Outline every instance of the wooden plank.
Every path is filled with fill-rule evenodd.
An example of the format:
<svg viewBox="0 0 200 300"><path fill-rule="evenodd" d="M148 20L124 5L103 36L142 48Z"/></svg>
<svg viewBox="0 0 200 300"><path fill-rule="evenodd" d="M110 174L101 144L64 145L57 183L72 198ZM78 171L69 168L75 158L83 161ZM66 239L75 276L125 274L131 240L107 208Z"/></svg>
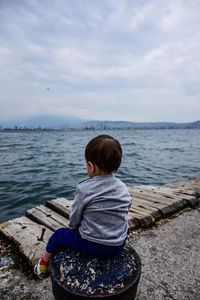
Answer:
<svg viewBox="0 0 200 300"><path fill-rule="evenodd" d="M58 213L59 214L69 219L70 211L72 203L72 201L70 201L65 198L56 198L58 199L51 200L46 202L46 206L51 209Z"/></svg>
<svg viewBox="0 0 200 300"><path fill-rule="evenodd" d="M129 211L128 216L129 214L129 217L137 218L136 219L141 227L146 228L147 228L154 224L155 223L155 219L150 215L145 215L140 212L133 211Z"/></svg>
<svg viewBox="0 0 200 300"><path fill-rule="evenodd" d="M156 194L161 195L168 198L173 199L177 202L181 203L185 206L183 208L188 206L195 207L199 202L197 197L193 194L187 194L186 192L176 189L172 189L164 187L159 187L156 192Z"/></svg>
<svg viewBox="0 0 200 300"><path fill-rule="evenodd" d="M138 189L143 191L146 190L154 190L158 188L160 186L156 186L144 185L140 185L138 186L134 186L128 187L128 189L133 190Z"/></svg>
<svg viewBox="0 0 200 300"><path fill-rule="evenodd" d="M164 207L166 205L158 203L157 201L155 202L149 199L143 198L138 198L137 196L137 198L133 196L132 206L134 206L135 203L137 203L141 205L145 205L152 208L156 210L160 210L159 209Z"/></svg>
<svg viewBox="0 0 200 300"><path fill-rule="evenodd" d="M178 193L178 190L176 193L176 191L173 193L181 198L186 200L188 205L191 207L194 207L200 204L200 202L198 198L198 195L196 193L193 195L188 195L187 193L181 192Z"/></svg>
<svg viewBox="0 0 200 300"><path fill-rule="evenodd" d="M196 192L193 188L183 187L180 188L173 185L171 187L170 184L166 184L168 185L158 186L148 186L142 185L138 186L128 187L132 193L132 191L150 192L156 192L163 191L168 194L174 194L178 193L183 194L190 196L195 196L196 198Z"/></svg>
<svg viewBox="0 0 200 300"><path fill-rule="evenodd" d="M163 192L158 191L152 195L153 196L157 198L155 199L161 199L165 201L166 201L167 198L168 203L174 204L178 210L180 210L188 206L187 200L182 197L177 196L179 195L173 195L168 193L168 194Z"/></svg>
<svg viewBox="0 0 200 300"><path fill-rule="evenodd" d="M136 217L135 219L135 217L130 214L132 213L128 213L128 224L129 226L128 231L130 231L136 228L140 227L140 225L137 219Z"/></svg>
<svg viewBox="0 0 200 300"><path fill-rule="evenodd" d="M179 189L181 188L172 188L165 186L153 187L155 186L137 186L130 188L131 192L135 191L139 191L145 194L145 193L156 194L163 196L169 199L172 199L177 202L177 201L183 204L183 208L182 209L188 205L192 207L193 207L199 204L199 203L196 191L187 189L185 188Z"/></svg>
<svg viewBox="0 0 200 300"><path fill-rule="evenodd" d="M196 196L196 192L193 190L185 188L171 188L166 186L162 186L157 189L159 190L161 188L165 190L167 192L175 194L184 194L190 196Z"/></svg>
<svg viewBox="0 0 200 300"><path fill-rule="evenodd" d="M159 190L155 191L147 192L149 191L135 191L134 194L140 196L138 195L143 195L148 198L150 199L154 199L160 203L164 203L165 204L169 203L170 204L176 202L177 202L176 197L175 195L166 194L161 192L159 192ZM178 200L178 197L177 198Z"/></svg>
<svg viewBox="0 0 200 300"><path fill-rule="evenodd" d="M185 209L185 205L182 204L182 202L178 202L178 201L176 202L167 202L165 205L163 202L163 207L160 207L159 209L162 214L163 217L165 218L183 209L184 207Z"/></svg>
<svg viewBox="0 0 200 300"><path fill-rule="evenodd" d="M156 191L157 194L160 194L166 197L169 197L177 199L177 197L182 199L189 200L197 197L193 194L189 194L185 192L183 191L185 190L176 189L172 189L164 187L159 187Z"/></svg>
<svg viewBox="0 0 200 300"><path fill-rule="evenodd" d="M174 202L175 202L173 197L173 199L170 197L166 197L160 194L156 193L156 191L147 191L136 189L130 191L130 194L134 197L140 198L141 197L146 199L147 200L149 199L153 201L161 204L165 204L165 205L169 203L170 204Z"/></svg>
<svg viewBox="0 0 200 300"><path fill-rule="evenodd" d="M131 207L129 211L132 213L138 214L139 216L146 217L151 217L152 221L155 222L155 220L150 213L146 210L139 208L137 206L135 207Z"/></svg>
<svg viewBox="0 0 200 300"><path fill-rule="evenodd" d="M191 206L192 208L197 206L200 205L200 198L194 198L189 200L188 200L190 208Z"/></svg>
<svg viewBox="0 0 200 300"><path fill-rule="evenodd" d="M23 217L14 219L0 224L0 232L9 239L14 242L20 252L25 255L30 265L34 265L43 254L47 243L49 239L53 232L44 226L36 223L24 216ZM43 240L40 240L43 230L44 230Z"/></svg>
<svg viewBox="0 0 200 300"><path fill-rule="evenodd" d="M62 227L67 227L69 223L69 220L66 218L57 213L50 209L42 205L41 205L34 208L30 209L26 212L26 216L38 223L44 225L51 230L54 231Z"/></svg>
<svg viewBox="0 0 200 300"><path fill-rule="evenodd" d="M143 192L135 192L131 194L135 196L135 197L144 199L147 201L151 201L162 205L164 206L160 208L161 211L168 206L172 214L173 213L174 213L180 210L181 210L187 206L187 202L186 200L177 198L177 201L175 198L169 197L164 196L156 193L152 194Z"/></svg>
<svg viewBox="0 0 200 300"><path fill-rule="evenodd" d="M149 195L139 194L140 195L136 195L136 196L138 200L143 199L146 201L154 203L154 205L158 208L161 213L163 217L168 217L168 216L173 214L179 211L185 207L182 203L183 202L175 202L167 201L167 198L166 201L163 201L163 198L160 202L160 199L156 197L149 197Z"/></svg>
<svg viewBox="0 0 200 300"><path fill-rule="evenodd" d="M147 186L143 185L130 187L129 186L130 190L137 190L145 192L146 191L150 192L152 191L156 191L156 192L160 190L169 193L182 193L187 195L194 196L196 195L194 189L190 189L183 187L184 188L179 188L174 186L170 187L170 183L169 185L155 186Z"/></svg>
<svg viewBox="0 0 200 300"><path fill-rule="evenodd" d="M162 208L169 204L169 205L174 202L168 201L168 199L159 198L154 195L153 196L149 194L134 192L135 193L131 193L131 196L136 199L138 199L139 202L141 198L143 200L144 200L148 202L153 203L156 205L157 205L158 208Z"/></svg>
<svg viewBox="0 0 200 300"><path fill-rule="evenodd" d="M146 203L145 203L140 200L139 202L139 200L134 198L132 202L132 205L130 209L134 209L135 208L139 210L141 210L147 212L147 214L153 215L151 216L156 220L158 220L162 215L159 209L151 206Z"/></svg>
<svg viewBox="0 0 200 300"><path fill-rule="evenodd" d="M166 187L172 188L175 189L179 188L181 189L188 190L192 191L191 190L195 193L196 198L199 198L200 196L200 175L195 175L197 176L193 176L193 177L186 180L182 180L169 183L164 185Z"/></svg>

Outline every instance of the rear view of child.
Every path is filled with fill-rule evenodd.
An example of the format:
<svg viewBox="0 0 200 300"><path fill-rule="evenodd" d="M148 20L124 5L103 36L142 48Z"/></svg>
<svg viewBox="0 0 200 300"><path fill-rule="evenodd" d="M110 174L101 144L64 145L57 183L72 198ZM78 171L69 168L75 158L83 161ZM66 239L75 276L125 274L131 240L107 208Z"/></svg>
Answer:
<svg viewBox="0 0 200 300"><path fill-rule="evenodd" d="M117 254L123 249L127 235L128 225L127 215L131 204L131 197L125 184L113 175L120 166L122 157L122 151L119 141L108 135L99 135L90 141L86 147L85 152L85 157L89 178L80 182L77 187L71 210L69 224L69 228L60 228L52 235L48 242L44 255L34 267L34 272L42 279L49 276L49 264L51 256L62 249L70 248L92 257L99 257L112 256Z"/></svg>

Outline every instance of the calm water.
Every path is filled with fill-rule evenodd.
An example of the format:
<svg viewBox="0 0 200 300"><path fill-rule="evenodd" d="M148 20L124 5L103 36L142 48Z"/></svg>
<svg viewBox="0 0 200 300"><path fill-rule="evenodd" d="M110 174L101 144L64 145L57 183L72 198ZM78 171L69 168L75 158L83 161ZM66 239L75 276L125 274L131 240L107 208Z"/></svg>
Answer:
<svg viewBox="0 0 200 300"><path fill-rule="evenodd" d="M143 184L152 185L159 185L180 179L186 179L189 177L200 173L200 130L118 130L110 131L54 132L0 132L0 222L12 218L24 215L26 210L30 208L44 203L48 200L59 197L65 197L69 199L73 199L75 188L78 181L87 176L84 159L84 149L89 140L98 134L107 133L118 139L121 143L123 151L123 161L121 166L116 175L128 185L139 185Z"/></svg>

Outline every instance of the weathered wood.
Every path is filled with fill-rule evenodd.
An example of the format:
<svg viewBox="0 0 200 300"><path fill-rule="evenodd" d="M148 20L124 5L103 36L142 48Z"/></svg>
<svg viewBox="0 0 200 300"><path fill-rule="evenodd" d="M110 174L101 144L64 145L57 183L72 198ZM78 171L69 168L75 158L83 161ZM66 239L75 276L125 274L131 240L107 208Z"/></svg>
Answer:
<svg viewBox="0 0 200 300"><path fill-rule="evenodd" d="M36 223L24 216L23 217L14 219L0 224L0 229L1 233L15 243L16 246L21 253L25 255L30 265L34 265L43 254L46 247L48 240L53 233L53 232L44 226ZM41 240L42 232L44 237ZM43 232L43 228L45 231Z"/></svg>
<svg viewBox="0 0 200 300"><path fill-rule="evenodd" d="M152 201L152 200L140 197L141 198L133 196L132 206L134 206L136 202L137 203L141 205L145 205L149 207L156 209L154 210L159 210L159 209L164 207L166 205L162 204L161 204L156 201Z"/></svg>
<svg viewBox="0 0 200 300"><path fill-rule="evenodd" d="M176 213L177 211L181 210L187 206L187 201L183 199L177 198L177 199L170 197L166 197L155 192L153 194L144 192L140 192L134 191L132 189L131 194L132 196L137 198L140 199L140 198L150 202L150 201L155 203L157 205L158 203L159 208L162 213L164 217L166 217L170 214ZM160 203L160 207L159 205Z"/></svg>
<svg viewBox="0 0 200 300"><path fill-rule="evenodd" d="M69 219L70 211L72 203L72 201L70 201L65 198L56 198L58 199L51 200L46 202L46 206L49 208L50 208L61 215Z"/></svg>
<svg viewBox="0 0 200 300"><path fill-rule="evenodd" d="M177 194L184 194L190 196L196 196L196 192L193 190L188 189L184 188L171 188L164 185L165 186L158 187L158 190L161 190L159 189L163 190L168 193Z"/></svg>
<svg viewBox="0 0 200 300"><path fill-rule="evenodd" d="M134 199L138 199L138 201L142 200L153 204L156 206L154 207L162 208L168 205L171 205L173 202L167 199L164 199L160 197L158 197L155 195L153 195L153 196L149 194L141 193L135 191L130 193L133 198L133 201L134 203Z"/></svg>
<svg viewBox="0 0 200 300"><path fill-rule="evenodd" d="M44 225L51 230L54 231L62 227L67 227L69 223L69 220L61 215L50 209L42 205L41 205L34 208L30 209L26 212L26 216L36 222L40 224Z"/></svg>
<svg viewBox="0 0 200 300"><path fill-rule="evenodd" d="M152 222L155 222L155 220L151 214L152 213L148 211L143 209L136 206L133 208L132 206L129 211L132 213L135 213L139 215L139 216L150 217L151 217Z"/></svg>
<svg viewBox="0 0 200 300"><path fill-rule="evenodd" d="M178 192L173 192L180 198L186 200L188 205L192 207L194 207L199 204L198 197L197 197L194 195L189 195L183 192L177 193Z"/></svg>
<svg viewBox="0 0 200 300"><path fill-rule="evenodd" d="M147 199L147 200L150 199L154 200L154 201L162 204L166 204L174 202L174 198L173 200L172 197L167 197L163 195L158 193L157 190L145 190L140 189L137 187L133 187L129 189L130 194L134 197L138 197L139 198L141 197Z"/></svg>
<svg viewBox="0 0 200 300"><path fill-rule="evenodd" d="M139 199L138 200L139 202L141 198L142 199L146 201L154 203L159 206L161 207L165 207L166 205L170 205L176 202L177 201L171 201L171 199L165 198L155 194L153 195L142 193L141 192L140 194L136 192L132 194L133 198ZM181 206L182 208L182 205Z"/></svg>
<svg viewBox="0 0 200 300"><path fill-rule="evenodd" d="M190 206L190 203L194 203L193 202L196 198L196 196L194 195L189 194L185 192L183 191L185 190L171 189L164 187L159 187L156 192L159 195L163 195L165 197L173 199L176 201L179 199L180 201L185 202L182 200L186 200L184 201L189 203Z"/></svg>
<svg viewBox="0 0 200 300"><path fill-rule="evenodd" d="M140 223L138 221L136 217L134 217L129 211L128 215L128 219L129 231L134 230L136 228L140 227Z"/></svg>
<svg viewBox="0 0 200 300"><path fill-rule="evenodd" d="M177 210L180 210L188 206L194 207L199 204L199 199L198 199L196 190L190 190L185 188L179 189L181 188L172 188L165 186L158 187L154 187L150 186L152 187L147 187L143 189L140 189L140 187L136 187L136 190L141 190L139 191L146 195L146 191L152 192L149 195L150 198L152 194L153 195L157 198L158 197L154 195L158 195L160 200L162 201L163 197L167 198L168 200L172 202L176 202Z"/></svg>
<svg viewBox="0 0 200 300"><path fill-rule="evenodd" d="M187 180L182 180L169 183L164 185L164 187L168 187L174 189L178 189L178 188L186 190L184 191L190 190L190 191L192 190L196 197L199 198L200 196L200 174L192 177Z"/></svg>
<svg viewBox="0 0 200 300"><path fill-rule="evenodd" d="M158 208L152 207L146 203L145 203L134 198L132 205L130 209L135 209L135 208L139 210L140 212L140 210L145 212L150 215L152 215L152 217L156 220L158 220L162 215Z"/></svg>
<svg viewBox="0 0 200 300"><path fill-rule="evenodd" d="M164 186L165 187L159 187L156 192L159 195L161 195L165 197L173 199L174 199L177 203L179 199L180 204L181 202L185 207L188 206L194 207L199 204L197 203L199 202L197 197L196 196L196 192L190 192L188 189L187 191L183 189L171 189Z"/></svg>
<svg viewBox="0 0 200 300"><path fill-rule="evenodd" d="M135 211L136 212L132 211L129 211L129 217L131 217L136 218L136 219L138 222L140 226L140 227L144 228L148 228L149 227L155 223L155 219L150 215L145 215Z"/></svg>
<svg viewBox="0 0 200 300"><path fill-rule="evenodd" d="M194 207L199 204L199 200L198 198L200 194L200 188L199 183L197 184L195 180L195 188L190 185L189 188L185 187L179 188L175 188L172 184L171 188L170 185L171 184L158 187L150 186L138 186L130 188L132 192L133 191L139 191L143 193L148 192L155 194L161 195L170 199L175 199L175 201L180 200L184 205L185 206L190 205L188 206ZM198 193L199 190L199 195Z"/></svg>
<svg viewBox="0 0 200 300"><path fill-rule="evenodd" d="M183 197L183 199L178 196L179 195L175 195L168 193L164 193L164 191L158 190L160 189L148 191L144 190L134 189L131 191L132 195L137 195L138 197L143 196L144 196L148 199L152 199L157 201L158 202L162 204L170 204L178 201L179 202L183 203L183 205L186 205L187 202L186 201Z"/></svg>
<svg viewBox="0 0 200 300"><path fill-rule="evenodd" d="M197 206L200 205L200 198L195 198L188 200L189 206L193 207L192 208Z"/></svg>

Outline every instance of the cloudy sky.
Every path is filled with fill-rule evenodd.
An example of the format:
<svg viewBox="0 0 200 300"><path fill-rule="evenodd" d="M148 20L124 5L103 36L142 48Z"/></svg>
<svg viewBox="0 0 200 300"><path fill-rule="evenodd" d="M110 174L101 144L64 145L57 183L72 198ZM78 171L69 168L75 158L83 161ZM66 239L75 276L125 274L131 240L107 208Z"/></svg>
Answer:
<svg viewBox="0 0 200 300"><path fill-rule="evenodd" d="M48 114L61 115L70 115L88 119L140 121L170 121L183 122L200 120L200 0L51 0L0 0L0 120L29 116Z"/></svg>

